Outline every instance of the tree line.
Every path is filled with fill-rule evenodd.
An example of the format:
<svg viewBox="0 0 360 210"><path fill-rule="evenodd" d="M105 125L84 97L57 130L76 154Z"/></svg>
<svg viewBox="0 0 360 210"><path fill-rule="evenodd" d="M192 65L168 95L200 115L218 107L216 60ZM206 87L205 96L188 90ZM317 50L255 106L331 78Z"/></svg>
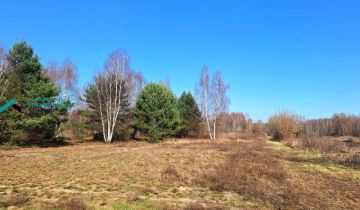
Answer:
<svg viewBox="0 0 360 210"><path fill-rule="evenodd" d="M68 57L60 66L56 61L51 61L45 66L41 65L40 58L35 53L33 48L23 41L16 44L7 52L0 46L0 106L10 99L16 98L18 105L37 98L53 98L60 99L74 103L75 108L41 107L29 109L24 109L21 113L13 109L8 109L0 115L0 141L16 144L27 144L40 143L45 140L55 140L70 130L74 131L81 136L90 136L101 139L106 143L110 143L115 139L144 139L153 143L168 137L195 137L199 135L200 131L207 130L207 136L216 141L219 115L226 112L230 99L225 95L229 85L223 82L221 72L216 72L211 79L205 65L202 70L199 82L196 86L195 96L190 92L183 92L180 97L176 97L170 88L168 79L158 83L146 82L141 72L137 72L131 68L129 56L125 51L118 49L113 51L108 57L103 66L96 74L93 80L82 90L78 88L77 79L77 68Z"/></svg>
<svg viewBox="0 0 360 210"><path fill-rule="evenodd" d="M316 137L333 136L337 137L342 136L351 136L360 137L360 116L342 113L335 113L331 118L313 119L306 120L301 116L291 112L283 111L271 116L269 119L267 127L267 133L271 135L275 140L281 140L294 137L299 137L303 138Z"/></svg>
<svg viewBox="0 0 360 210"><path fill-rule="evenodd" d="M80 140L89 137L109 143L115 140L140 139L155 142L168 137L198 137L216 140L220 133L229 132L251 134L267 134L278 140L294 137L305 136L343 136L347 135L360 136L360 117L355 115L339 114L334 114L331 118L306 120L301 116L288 112L280 112L269 117L267 124L260 121L255 122L247 115L240 112L235 113L227 111L230 100L226 93L230 86L224 82L220 71L216 72L211 76L206 66L202 67L199 80L195 85L194 94L190 92L184 92L178 97L172 92L168 78L157 83L146 81L142 73L131 68L130 57L124 50L116 49L110 54L99 71L94 75L94 79L82 89L78 87L78 75L76 66L69 57L59 64L53 60L49 61L45 66L41 64L39 56L35 54L34 49L24 41L15 44L8 52L0 46L0 107L12 98L17 100L16 107L38 99L60 99L65 102L74 104L74 108L62 107L31 107L18 110L10 108L0 114L0 143L9 142L13 144L37 144L49 140L58 140L65 136L72 136Z"/></svg>

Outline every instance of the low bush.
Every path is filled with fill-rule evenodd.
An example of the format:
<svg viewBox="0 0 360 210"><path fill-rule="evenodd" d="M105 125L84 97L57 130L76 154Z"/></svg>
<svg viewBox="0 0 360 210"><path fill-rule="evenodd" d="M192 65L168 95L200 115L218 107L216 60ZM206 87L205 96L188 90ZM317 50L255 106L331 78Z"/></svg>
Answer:
<svg viewBox="0 0 360 210"><path fill-rule="evenodd" d="M162 172L162 181L177 182L185 184L190 184L191 182L191 180L186 174L179 170L175 167L173 165L169 165L169 166L165 168Z"/></svg>
<svg viewBox="0 0 360 210"><path fill-rule="evenodd" d="M5 142L0 148L6 150L12 150L18 147L18 146L13 144L10 142Z"/></svg>
<svg viewBox="0 0 360 210"><path fill-rule="evenodd" d="M301 150L302 149L316 152L331 153L339 153L344 152L346 151L346 147L345 143L342 142L334 139L328 138L314 138L307 137L300 139L298 144Z"/></svg>
<svg viewBox="0 0 360 210"><path fill-rule="evenodd" d="M233 144L227 161L203 173L203 180L198 181L198 184L205 187L206 186L215 191L232 191L246 197L260 199L271 203L272 207L279 208L286 206L285 200L286 200L288 196L292 196L290 190L286 190L291 194L277 195L268 189L278 190L280 186L286 186L286 178L287 174L282 163L278 159L277 154L273 153L269 148L266 148L266 141L254 140L253 142L246 144Z"/></svg>
<svg viewBox="0 0 360 210"><path fill-rule="evenodd" d="M60 201L60 207L66 210L85 210L87 209L87 205L85 201L82 199L77 197L73 197L71 198L67 198Z"/></svg>
<svg viewBox="0 0 360 210"><path fill-rule="evenodd" d="M279 113L274 115L269 118L268 123L268 127L267 129L269 134L272 136L273 140L281 140L292 137L293 136L297 136L301 129L300 121L300 116L287 112L281 112Z"/></svg>
<svg viewBox="0 0 360 210"><path fill-rule="evenodd" d="M181 175L180 174L174 166L170 165L163 171L163 175L169 177L175 178L177 179L181 178Z"/></svg>
<svg viewBox="0 0 360 210"><path fill-rule="evenodd" d="M186 206L182 209L187 210L220 210L224 208L222 208L217 206L211 205L207 205L205 206L198 203L192 203L194 202L186 204Z"/></svg>
<svg viewBox="0 0 360 210"><path fill-rule="evenodd" d="M340 163L344 165L349 166L360 168L360 152L358 151L359 152L355 152L349 155L342 161Z"/></svg>
<svg viewBox="0 0 360 210"><path fill-rule="evenodd" d="M354 167L360 167L360 159L359 140L352 137L302 137L304 138L291 139L287 139L284 144L292 148L314 152L318 152L323 154L325 158L332 162L347 166Z"/></svg>

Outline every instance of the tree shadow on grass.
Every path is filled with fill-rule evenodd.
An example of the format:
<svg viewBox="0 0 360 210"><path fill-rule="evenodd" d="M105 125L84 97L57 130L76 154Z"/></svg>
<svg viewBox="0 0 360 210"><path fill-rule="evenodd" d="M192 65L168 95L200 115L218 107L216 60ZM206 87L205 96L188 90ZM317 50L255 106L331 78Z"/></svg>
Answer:
<svg viewBox="0 0 360 210"><path fill-rule="evenodd" d="M65 138L61 137L57 138L55 138L51 140L45 140L40 143L41 144L35 145L33 146L38 146L42 148L55 147L61 147L74 145L74 143L68 141L67 142Z"/></svg>

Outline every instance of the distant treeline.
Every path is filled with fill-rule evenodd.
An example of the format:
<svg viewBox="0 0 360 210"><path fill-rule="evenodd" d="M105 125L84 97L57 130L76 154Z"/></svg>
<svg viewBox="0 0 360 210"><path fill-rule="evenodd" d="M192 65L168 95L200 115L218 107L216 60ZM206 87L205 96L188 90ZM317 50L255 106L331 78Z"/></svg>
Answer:
<svg viewBox="0 0 360 210"><path fill-rule="evenodd" d="M252 133L257 134L265 132L265 125L262 121L258 120L257 122L253 122L253 120L248 115L241 112L224 112L219 115L219 131L222 132L227 132L248 133Z"/></svg>
<svg viewBox="0 0 360 210"><path fill-rule="evenodd" d="M335 136L351 136L360 137L360 116L354 115L349 114L339 113L334 114L331 118L315 119L306 120L302 117L293 113L287 112L281 112L270 117L267 127L267 132L275 139L280 140L292 137L312 137Z"/></svg>
<svg viewBox="0 0 360 210"><path fill-rule="evenodd" d="M0 47L0 106L14 98L23 102L30 102L35 99L39 99L47 101L51 99L63 101L67 104L74 104L75 108L55 106L39 107L34 110L23 104L23 110L19 113L10 107L0 115L0 142L15 144L36 144L48 140L58 140L65 136L81 141L86 138L100 139L110 144L113 140L140 139L153 142L169 137L189 137L217 139L219 133L228 132L250 134L262 134L266 133L279 140L291 137L308 136L342 136L347 135L360 136L360 117L355 115L335 114L332 118L326 119L305 120L301 116L287 112L281 112L270 117L267 124L260 121L254 122L249 116L239 112L229 112L228 107L230 100L226 93L230 86L222 80L222 76L220 70L210 75L206 66L201 69L199 81L195 85L195 92L183 92L178 98L171 90L168 78L157 83L145 81L142 72L138 72L131 68L129 56L125 51L118 49L110 53L103 66L94 76L93 81L89 82L83 90L78 87L77 68L68 57L60 66L54 61L50 61L47 66L43 66L33 48L24 41L15 44L8 52Z"/></svg>
<svg viewBox="0 0 360 210"><path fill-rule="evenodd" d="M338 114L334 114L332 118L318 119L308 120L303 123L304 128L304 134L308 136L353 136L360 137L360 116L344 114L343 112Z"/></svg>

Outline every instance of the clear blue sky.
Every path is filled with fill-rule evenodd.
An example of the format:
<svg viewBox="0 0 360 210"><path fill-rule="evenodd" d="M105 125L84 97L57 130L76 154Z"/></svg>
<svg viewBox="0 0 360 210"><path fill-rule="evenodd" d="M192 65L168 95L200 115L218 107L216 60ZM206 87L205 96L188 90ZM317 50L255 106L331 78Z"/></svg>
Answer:
<svg viewBox="0 0 360 210"><path fill-rule="evenodd" d="M211 72L221 70L225 81L231 84L228 94L231 99L230 111L243 111L255 119L266 120L271 113L285 109L301 114L308 118L331 116L335 112L360 114L360 0L280 0L194 1L180 0L144 1L135 0L119 1L72 1L68 0L54 1L36 1L0 0L0 43L9 49L15 42L25 39L34 48L44 64L50 59L61 61L67 57L71 58L78 67L81 87L91 80L96 69L102 66L109 53L116 48L124 48L131 56L133 69L143 72L148 81L158 81L168 76L173 90L178 95L184 90L193 91L199 76L202 65L206 64Z"/></svg>

